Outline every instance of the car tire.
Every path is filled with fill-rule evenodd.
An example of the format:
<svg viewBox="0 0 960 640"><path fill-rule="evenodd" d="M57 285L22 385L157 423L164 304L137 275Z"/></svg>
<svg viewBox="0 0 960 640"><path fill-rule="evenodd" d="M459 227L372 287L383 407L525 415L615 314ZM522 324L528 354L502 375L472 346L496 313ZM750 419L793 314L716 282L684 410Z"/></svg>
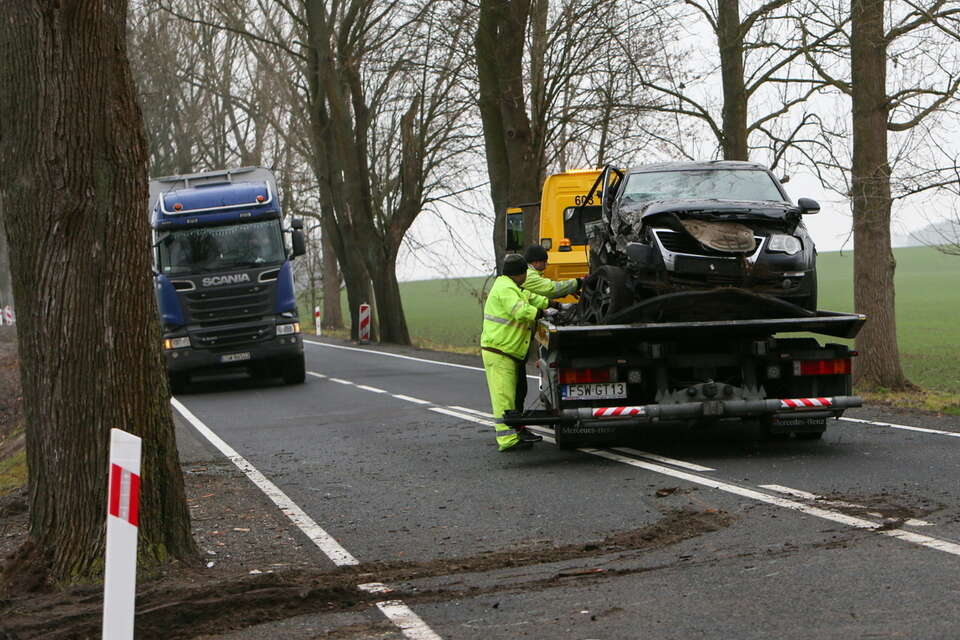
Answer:
<svg viewBox="0 0 960 640"><path fill-rule="evenodd" d="M168 376L168 380L170 391L172 395L180 395L186 392L186 389L190 382L190 375L185 373L170 373Z"/></svg>
<svg viewBox="0 0 960 640"><path fill-rule="evenodd" d="M302 384L305 380L305 363L304 356L302 355L292 358L284 362L281 366L281 376L285 384L289 385L296 384Z"/></svg>
<svg viewBox="0 0 960 640"><path fill-rule="evenodd" d="M627 285L627 275L625 270L619 267L611 265L604 265L593 272L585 279L578 308L581 314L581 321L586 324L603 324L613 315L629 306L633 301L632 293Z"/></svg>

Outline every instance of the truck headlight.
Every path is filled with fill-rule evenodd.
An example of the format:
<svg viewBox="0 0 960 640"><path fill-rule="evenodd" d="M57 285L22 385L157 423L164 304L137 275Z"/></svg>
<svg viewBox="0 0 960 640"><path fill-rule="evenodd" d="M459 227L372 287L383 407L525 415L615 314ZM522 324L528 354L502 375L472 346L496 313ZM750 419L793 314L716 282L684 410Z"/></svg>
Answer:
<svg viewBox="0 0 960 640"><path fill-rule="evenodd" d="M300 332L300 326L299 322L293 322L295 323L277 325L276 330L276 335L288 335L298 333Z"/></svg>
<svg viewBox="0 0 960 640"><path fill-rule="evenodd" d="M788 255L794 255L802 250L802 244L799 239L791 235L780 234L770 235L768 243L767 250L771 252L777 252L784 253Z"/></svg>
<svg viewBox="0 0 960 640"><path fill-rule="evenodd" d="M164 340L164 349L169 350L190 347L190 337L178 337L176 338L170 338Z"/></svg>

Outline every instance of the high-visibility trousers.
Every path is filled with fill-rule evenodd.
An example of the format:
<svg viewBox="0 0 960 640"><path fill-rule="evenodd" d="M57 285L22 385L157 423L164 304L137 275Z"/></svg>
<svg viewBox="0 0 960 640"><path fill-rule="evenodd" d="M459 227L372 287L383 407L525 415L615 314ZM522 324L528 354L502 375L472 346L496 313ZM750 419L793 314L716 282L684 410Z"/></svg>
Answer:
<svg viewBox="0 0 960 640"><path fill-rule="evenodd" d="M496 439L501 452L515 445L519 439L517 432L502 422L504 411L516 409L516 387L520 366L517 361L503 355L483 350L481 351L495 424Z"/></svg>

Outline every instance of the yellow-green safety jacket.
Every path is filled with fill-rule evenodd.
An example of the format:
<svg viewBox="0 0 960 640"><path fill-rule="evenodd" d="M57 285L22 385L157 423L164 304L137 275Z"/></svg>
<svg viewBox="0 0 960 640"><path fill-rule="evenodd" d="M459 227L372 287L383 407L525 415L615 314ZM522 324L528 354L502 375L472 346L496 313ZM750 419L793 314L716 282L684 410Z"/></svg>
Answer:
<svg viewBox="0 0 960 640"><path fill-rule="evenodd" d="M498 276L488 295L484 308L484 318L481 339L481 348L490 348L518 359L523 359L527 352L531 336L531 329L535 322L538 310L545 309L549 304L549 299L529 291L524 291L508 276Z"/></svg>
<svg viewBox="0 0 960 640"><path fill-rule="evenodd" d="M527 272L527 276L522 286L523 289L550 299L563 297L571 294L577 291L577 279L573 279L562 281L555 281L545 277L541 273L533 267L529 266Z"/></svg>

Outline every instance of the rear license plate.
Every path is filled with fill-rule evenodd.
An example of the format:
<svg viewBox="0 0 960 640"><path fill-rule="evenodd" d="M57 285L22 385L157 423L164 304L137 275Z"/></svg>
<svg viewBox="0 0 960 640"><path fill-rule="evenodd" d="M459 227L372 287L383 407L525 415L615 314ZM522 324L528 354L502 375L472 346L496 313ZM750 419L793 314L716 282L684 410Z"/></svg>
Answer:
<svg viewBox="0 0 960 640"><path fill-rule="evenodd" d="M570 400L614 399L627 397L627 388L625 382L617 382L613 383L589 383L561 385L561 394L563 399Z"/></svg>
<svg viewBox="0 0 960 640"><path fill-rule="evenodd" d="M221 356L221 362L224 363L236 362L250 360L251 358L251 352L242 352L240 353L228 354Z"/></svg>

